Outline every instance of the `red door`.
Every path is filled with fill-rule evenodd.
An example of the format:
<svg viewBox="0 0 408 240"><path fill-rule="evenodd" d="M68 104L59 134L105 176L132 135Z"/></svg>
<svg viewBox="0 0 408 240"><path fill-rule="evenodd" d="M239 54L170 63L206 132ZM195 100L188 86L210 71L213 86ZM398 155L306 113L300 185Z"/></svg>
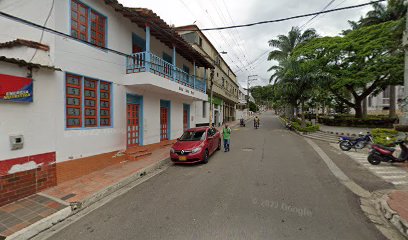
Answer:
<svg viewBox="0 0 408 240"><path fill-rule="evenodd" d="M188 128L188 110L184 110L183 113L183 131L186 131Z"/></svg>
<svg viewBox="0 0 408 240"><path fill-rule="evenodd" d="M144 66L144 61L143 63L142 55L136 55L132 57L134 58L133 59L134 63L137 67ZM143 49L136 45L133 45L132 50L133 53L136 53L143 52Z"/></svg>
<svg viewBox="0 0 408 240"><path fill-rule="evenodd" d="M130 147L139 145L139 111L140 107L139 104L127 104L127 147Z"/></svg>
<svg viewBox="0 0 408 240"><path fill-rule="evenodd" d="M166 140L168 140L168 108L162 107L160 109L161 120L160 121L160 131L161 129L160 135L160 139L161 141Z"/></svg>

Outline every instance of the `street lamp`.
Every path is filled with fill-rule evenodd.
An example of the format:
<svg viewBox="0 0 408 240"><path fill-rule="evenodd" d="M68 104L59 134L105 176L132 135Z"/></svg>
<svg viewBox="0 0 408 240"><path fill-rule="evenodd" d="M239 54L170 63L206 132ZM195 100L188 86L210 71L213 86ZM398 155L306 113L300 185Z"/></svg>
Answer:
<svg viewBox="0 0 408 240"><path fill-rule="evenodd" d="M249 99L250 83L251 82L255 81L258 79L253 77L258 77L258 75L250 75L248 76L247 85L247 113L249 114L247 114L249 117L250 104ZM251 78L253 79L250 79Z"/></svg>

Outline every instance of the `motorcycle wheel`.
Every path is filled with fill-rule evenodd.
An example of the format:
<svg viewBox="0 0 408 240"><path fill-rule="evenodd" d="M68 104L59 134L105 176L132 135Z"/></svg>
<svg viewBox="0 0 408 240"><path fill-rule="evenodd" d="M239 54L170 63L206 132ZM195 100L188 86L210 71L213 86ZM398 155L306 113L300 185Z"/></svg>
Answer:
<svg viewBox="0 0 408 240"><path fill-rule="evenodd" d="M348 151L352 148L351 144L347 141L341 141L339 144L340 149L344 151Z"/></svg>
<svg viewBox="0 0 408 240"><path fill-rule="evenodd" d="M362 149L367 145L366 142L357 142L359 143L355 144L355 148L358 149Z"/></svg>
<svg viewBox="0 0 408 240"><path fill-rule="evenodd" d="M374 154L370 154L368 157L368 162L373 165L377 165L381 163L381 158L378 156Z"/></svg>

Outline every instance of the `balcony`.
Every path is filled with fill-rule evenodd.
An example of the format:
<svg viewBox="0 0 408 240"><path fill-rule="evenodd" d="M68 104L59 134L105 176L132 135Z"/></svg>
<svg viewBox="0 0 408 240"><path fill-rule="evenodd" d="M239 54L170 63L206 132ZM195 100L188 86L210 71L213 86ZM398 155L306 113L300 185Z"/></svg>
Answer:
<svg viewBox="0 0 408 240"><path fill-rule="evenodd" d="M200 92L206 94L206 83L205 79L189 74L181 69L172 64L157 56L152 53L146 52L138 52L140 53L135 53L127 57L126 66L126 74L145 72L149 72L184 86Z"/></svg>

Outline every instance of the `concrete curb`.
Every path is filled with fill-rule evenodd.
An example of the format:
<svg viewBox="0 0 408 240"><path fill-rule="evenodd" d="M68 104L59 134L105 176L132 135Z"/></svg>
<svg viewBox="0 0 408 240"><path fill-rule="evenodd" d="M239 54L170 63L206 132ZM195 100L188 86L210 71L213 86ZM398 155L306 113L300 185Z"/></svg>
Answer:
<svg viewBox="0 0 408 240"><path fill-rule="evenodd" d="M171 163L170 159L166 157L166 159L159 161L139 170L134 174L124 179L119 182L104 189L96 193L89 198L81 202L73 203L69 206L27 227L7 237L6 240L12 240L29 239L50 228L57 223L62 221L71 216L76 214L81 211L93 204L106 197L118 190L132 183L162 167ZM57 201L66 205L70 205L60 200ZM53 199L55 198L49 196L45 194L40 194Z"/></svg>
<svg viewBox="0 0 408 240"><path fill-rule="evenodd" d="M45 230L62 221L68 217L72 214L72 210L69 206L35 223L7 237L6 236L6 240L28 239L36 235L40 232Z"/></svg>
<svg viewBox="0 0 408 240"><path fill-rule="evenodd" d="M404 236L408 239L408 222L401 218L398 214L398 213L391 209L387 202L388 198L387 194L378 200L381 212L385 218L397 228L402 234Z"/></svg>

